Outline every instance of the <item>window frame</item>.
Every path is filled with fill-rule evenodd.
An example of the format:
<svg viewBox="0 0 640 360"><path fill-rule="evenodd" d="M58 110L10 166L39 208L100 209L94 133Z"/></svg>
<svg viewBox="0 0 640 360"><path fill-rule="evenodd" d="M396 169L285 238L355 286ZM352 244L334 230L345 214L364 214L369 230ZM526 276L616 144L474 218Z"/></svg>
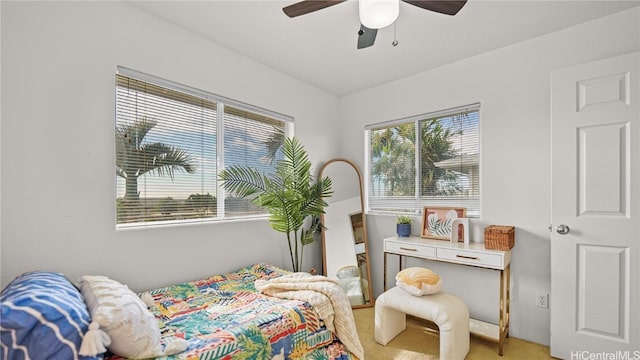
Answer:
<svg viewBox="0 0 640 360"><path fill-rule="evenodd" d="M467 217L478 218L482 215L482 167L481 124L482 113L480 102L462 106L381 122L366 125L364 133L365 173L364 182L365 210L366 214L381 215L421 215L424 207L467 207ZM478 155L478 163L477 176L478 180L477 195L472 197L463 196L447 198L426 197L421 195L421 141L416 141L414 151L415 181L414 194L412 198L397 196L389 196L387 200L377 200L390 203L385 209L373 209L371 205L371 170L372 165L371 152L371 135L374 130L403 124L414 123L416 134L420 133L420 121L436 118L444 118L462 113L474 112L478 111L478 137L477 141Z"/></svg>
<svg viewBox="0 0 640 360"><path fill-rule="evenodd" d="M124 67L118 65L115 78L116 82L114 88L114 130L118 125L118 112L117 77L121 76L148 83L152 85L179 92L208 101L216 103L216 193L217 209L215 217L206 217L190 219L181 219L119 223L116 205L118 198L118 175L115 176L114 222L116 230L155 228L171 226L181 226L193 224L231 222L265 219L269 216L268 212L257 214L227 216L225 206L226 190L219 185L218 173L225 167L225 105L261 117L265 117L282 123L284 128L284 138L294 136L294 118L277 112L212 93L158 77ZM116 150L114 141L114 168L116 168L115 157Z"/></svg>

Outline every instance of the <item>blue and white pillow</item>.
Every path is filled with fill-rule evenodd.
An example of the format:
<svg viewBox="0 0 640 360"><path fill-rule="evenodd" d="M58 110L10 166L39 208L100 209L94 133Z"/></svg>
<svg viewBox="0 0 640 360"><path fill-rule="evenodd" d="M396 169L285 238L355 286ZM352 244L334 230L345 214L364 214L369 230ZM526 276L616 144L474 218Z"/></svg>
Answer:
<svg viewBox="0 0 640 360"><path fill-rule="evenodd" d="M74 359L83 360L98 359L102 357L88 357L79 355L80 346L91 321L90 316L82 295L74 285L63 275L59 273L40 271L34 271L22 275L12 281L0 294L1 305L0 322L0 332L2 357L8 359Z"/></svg>

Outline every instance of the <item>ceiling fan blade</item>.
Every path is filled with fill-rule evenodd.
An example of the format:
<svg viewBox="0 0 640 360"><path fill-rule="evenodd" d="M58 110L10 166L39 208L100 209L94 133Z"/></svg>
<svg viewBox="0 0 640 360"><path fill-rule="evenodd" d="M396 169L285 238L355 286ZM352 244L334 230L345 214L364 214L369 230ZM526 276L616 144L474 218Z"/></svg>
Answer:
<svg viewBox="0 0 640 360"><path fill-rule="evenodd" d="M451 15L455 15L460 11L467 1L468 0L402 0L405 2L424 9L444 14Z"/></svg>
<svg viewBox="0 0 640 360"><path fill-rule="evenodd" d="M313 12L331 6L338 4L347 0L304 0L282 8L285 14L290 17L295 17Z"/></svg>
<svg viewBox="0 0 640 360"><path fill-rule="evenodd" d="M374 44L378 29L372 29L368 28L361 24L360 30L358 32L358 39L357 48L360 49L372 46Z"/></svg>

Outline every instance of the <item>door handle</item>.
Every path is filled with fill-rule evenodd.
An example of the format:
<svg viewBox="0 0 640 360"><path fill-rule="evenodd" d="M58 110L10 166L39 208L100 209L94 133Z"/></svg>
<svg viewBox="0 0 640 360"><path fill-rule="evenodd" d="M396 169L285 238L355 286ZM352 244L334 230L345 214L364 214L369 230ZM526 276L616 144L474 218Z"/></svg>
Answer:
<svg viewBox="0 0 640 360"><path fill-rule="evenodd" d="M561 224L556 227L556 231L558 234L565 235L569 233L570 231L570 227L564 224Z"/></svg>

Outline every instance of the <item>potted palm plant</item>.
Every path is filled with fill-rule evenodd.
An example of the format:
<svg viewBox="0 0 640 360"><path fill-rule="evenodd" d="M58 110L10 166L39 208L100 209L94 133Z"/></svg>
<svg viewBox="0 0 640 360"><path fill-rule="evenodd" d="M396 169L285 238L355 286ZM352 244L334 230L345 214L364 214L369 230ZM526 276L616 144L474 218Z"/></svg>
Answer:
<svg viewBox="0 0 640 360"><path fill-rule="evenodd" d="M312 219L324 213L324 208L328 205L324 199L331 196L331 179L327 177L320 179L314 183L310 171L311 163L302 144L295 138L285 138L282 145L284 158L276 164L275 173L271 174L262 173L254 168L246 166L232 166L221 171L219 175L223 187L227 190L242 198L252 197L252 201L269 212L269 220L271 227L275 230L286 234L290 253L293 271L297 272L302 270L303 250L304 246L311 244L315 239L314 235L322 225ZM309 228L304 230L303 226L308 217Z"/></svg>
<svg viewBox="0 0 640 360"><path fill-rule="evenodd" d="M409 237L411 233L411 224L412 220L410 216L404 215L398 215L397 220L397 235L401 237Z"/></svg>

